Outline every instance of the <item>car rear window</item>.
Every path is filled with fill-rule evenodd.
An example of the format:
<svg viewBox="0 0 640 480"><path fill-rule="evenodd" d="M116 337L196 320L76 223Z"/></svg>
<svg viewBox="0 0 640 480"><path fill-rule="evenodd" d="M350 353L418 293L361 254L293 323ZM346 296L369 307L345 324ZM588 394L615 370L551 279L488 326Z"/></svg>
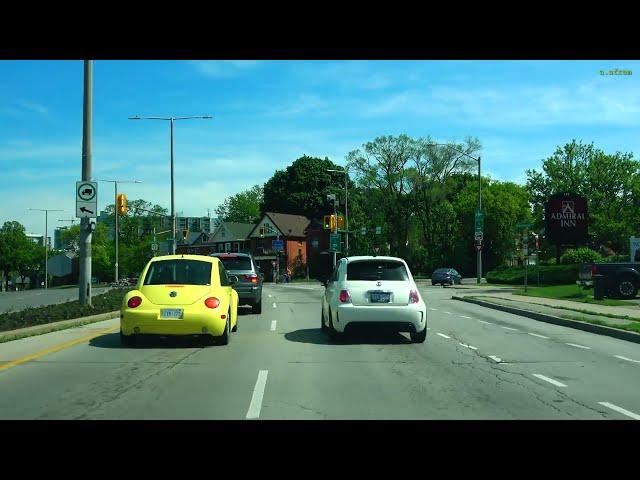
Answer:
<svg viewBox="0 0 640 480"><path fill-rule="evenodd" d="M173 284L196 285L210 285L211 279L211 263L194 260L189 260L178 259L174 260L164 260L153 262L148 271L145 278L144 285L158 285Z"/></svg>
<svg viewBox="0 0 640 480"><path fill-rule="evenodd" d="M251 259L249 257L239 256L224 257L220 256L219 259L223 264L227 271L249 271L253 270L251 263Z"/></svg>
<svg viewBox="0 0 640 480"><path fill-rule="evenodd" d="M443 268L439 269L438 269L433 273L448 273L449 271L449 269Z"/></svg>
<svg viewBox="0 0 640 480"><path fill-rule="evenodd" d="M373 281L377 280L396 281L405 281L409 279L407 271L403 263L394 261L382 260L377 261L360 261L352 262L347 265L346 279L350 280Z"/></svg>

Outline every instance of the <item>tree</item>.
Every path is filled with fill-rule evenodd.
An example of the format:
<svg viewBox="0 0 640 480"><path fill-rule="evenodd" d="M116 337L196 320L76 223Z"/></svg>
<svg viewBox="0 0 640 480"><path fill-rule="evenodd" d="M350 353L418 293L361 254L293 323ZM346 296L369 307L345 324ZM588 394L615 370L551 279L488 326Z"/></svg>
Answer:
<svg viewBox="0 0 640 480"><path fill-rule="evenodd" d="M301 215L311 218L318 218L325 214L333 213L333 205L328 202L326 198L327 194L337 194L340 199L344 199L344 174L337 172L328 172L329 168L338 170L343 169L327 158L323 159L304 155L296 160L284 170L279 170L264 184L264 197L260 213L273 212Z"/></svg>
<svg viewBox="0 0 640 480"><path fill-rule="evenodd" d="M531 197L536 227L540 228L544 227L544 205L552 193L569 192L587 197L589 209L588 227L591 239L590 246L597 249L606 246L618 252L628 250L628 237L637 233L640 229L640 162L633 159L632 153L622 153L608 154L591 144L587 145L574 140L564 146L557 148L553 155L543 161L542 171L527 170L527 189Z"/></svg>
<svg viewBox="0 0 640 480"><path fill-rule="evenodd" d="M26 236L24 226L16 221L6 221L0 229L0 268L8 290L8 277L13 273L17 273L29 255L32 243Z"/></svg>
<svg viewBox="0 0 640 480"><path fill-rule="evenodd" d="M222 221L244 223L256 223L260 220L261 214L260 208L263 201L263 186L255 184L252 188L229 197L216 209L216 214Z"/></svg>

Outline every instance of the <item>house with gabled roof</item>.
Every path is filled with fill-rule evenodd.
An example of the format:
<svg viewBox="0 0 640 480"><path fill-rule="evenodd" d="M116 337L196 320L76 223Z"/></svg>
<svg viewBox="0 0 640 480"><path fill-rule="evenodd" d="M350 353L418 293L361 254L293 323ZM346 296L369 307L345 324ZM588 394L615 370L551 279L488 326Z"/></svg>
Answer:
<svg viewBox="0 0 640 480"><path fill-rule="evenodd" d="M190 233L185 242L178 245L176 251L178 253L210 255L210 253L223 252L250 252L250 247L249 232L253 230L255 224L232 222L221 222L215 230L210 234L203 232L196 232Z"/></svg>

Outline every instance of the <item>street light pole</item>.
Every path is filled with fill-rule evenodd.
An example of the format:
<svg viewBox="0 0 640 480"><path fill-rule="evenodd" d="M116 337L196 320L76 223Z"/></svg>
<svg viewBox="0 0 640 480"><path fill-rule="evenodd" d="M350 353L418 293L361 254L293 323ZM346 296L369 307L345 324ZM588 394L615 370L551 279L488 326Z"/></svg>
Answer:
<svg viewBox="0 0 640 480"><path fill-rule="evenodd" d="M478 163L478 213L481 213L481 170L481 157L474 157L465 152L464 152L449 144L432 143L428 146L444 146L450 148L455 151L461 154L470 158ZM481 284L482 270L482 249L478 247L477 252L477 284Z"/></svg>
<svg viewBox="0 0 640 480"><path fill-rule="evenodd" d="M45 211L45 231L43 240L43 244L45 248L45 290L48 289L48 212L52 211L56 211L60 212L64 210L54 209L36 209L30 208L27 210L34 211Z"/></svg>
<svg viewBox="0 0 640 480"><path fill-rule="evenodd" d="M170 122L170 167L171 189L171 207L172 229L172 254L175 254L176 250L176 225L174 179L174 144L173 139L174 121L192 119L212 119L212 116L206 116L172 117L144 117L136 116L134 117L129 117L130 120L162 120Z"/></svg>

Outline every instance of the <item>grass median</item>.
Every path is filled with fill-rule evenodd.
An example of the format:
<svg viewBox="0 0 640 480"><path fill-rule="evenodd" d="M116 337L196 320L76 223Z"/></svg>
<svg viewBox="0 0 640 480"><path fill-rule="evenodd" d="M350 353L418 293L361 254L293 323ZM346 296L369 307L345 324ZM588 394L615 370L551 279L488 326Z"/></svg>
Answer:
<svg viewBox="0 0 640 480"><path fill-rule="evenodd" d="M593 297L593 289L588 290L574 283L574 284L547 286L528 286L526 294L523 288L519 288L512 293L517 295L567 300L580 303L588 303L609 306L629 306L631 302L612 299L595 300Z"/></svg>
<svg viewBox="0 0 640 480"><path fill-rule="evenodd" d="M66 320L101 314L119 310L124 296L129 291L135 287L129 287L127 288L114 288L102 294L92 297L92 306L82 306L78 300L57 304L38 307L31 307L20 311L5 313L0 315L0 332L2 332L51 323Z"/></svg>

